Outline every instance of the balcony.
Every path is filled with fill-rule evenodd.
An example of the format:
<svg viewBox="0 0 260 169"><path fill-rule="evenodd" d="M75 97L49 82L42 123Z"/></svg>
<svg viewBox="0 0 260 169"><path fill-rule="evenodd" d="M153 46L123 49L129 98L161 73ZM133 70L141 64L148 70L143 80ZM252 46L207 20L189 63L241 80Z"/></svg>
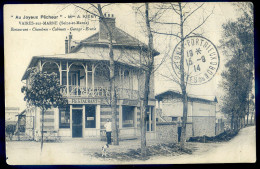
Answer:
<svg viewBox="0 0 260 169"><path fill-rule="evenodd" d="M91 88L89 87L87 88L84 86L69 85L67 89L67 86L63 86L63 87L61 92L63 96L72 97L79 97L98 98L105 98L110 97L110 88L108 87L97 87ZM139 96L143 96L143 92L139 92L138 90L134 90L121 88L116 88L116 94L118 99L124 99L137 100L141 97ZM154 91L150 92L150 98L154 98Z"/></svg>

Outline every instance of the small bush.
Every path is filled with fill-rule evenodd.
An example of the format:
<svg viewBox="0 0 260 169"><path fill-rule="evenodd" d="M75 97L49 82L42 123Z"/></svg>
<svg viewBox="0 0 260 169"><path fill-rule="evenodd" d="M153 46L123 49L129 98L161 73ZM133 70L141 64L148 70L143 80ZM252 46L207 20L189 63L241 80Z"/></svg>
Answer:
<svg viewBox="0 0 260 169"><path fill-rule="evenodd" d="M190 137L191 138L187 141L190 142L200 142L204 143L215 142L219 142L228 141L230 140L238 134L238 131L228 130L227 130L222 133L221 133L218 135L211 137L206 136Z"/></svg>
<svg viewBox="0 0 260 169"><path fill-rule="evenodd" d="M7 125L5 130L7 135L8 135L8 136L11 141L14 134L16 129L16 125L10 125L12 124L8 125Z"/></svg>

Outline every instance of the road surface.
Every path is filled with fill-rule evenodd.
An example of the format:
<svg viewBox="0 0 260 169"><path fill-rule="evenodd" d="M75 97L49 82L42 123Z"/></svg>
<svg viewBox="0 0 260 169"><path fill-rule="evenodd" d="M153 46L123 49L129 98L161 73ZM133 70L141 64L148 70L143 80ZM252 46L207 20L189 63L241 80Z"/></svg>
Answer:
<svg viewBox="0 0 260 169"><path fill-rule="evenodd" d="M202 152L201 150L196 151L191 155L186 155L188 154L178 156L170 157L155 157L145 162L148 163L162 163L163 160L165 164L166 163L172 163L176 164L183 163L247 163L251 163L256 162L256 139L255 126L250 126L252 127L248 127L241 129L237 136L228 142L220 143L215 147L206 152ZM200 143L203 144L211 144L209 143ZM212 144L215 145L217 144Z"/></svg>
<svg viewBox="0 0 260 169"><path fill-rule="evenodd" d="M40 152L40 142L34 142L23 141L17 142L7 142L6 150L8 158L7 163L12 165L35 164L106 164L164 164L209 163L233 163L256 162L256 151L255 128L254 126L242 129L235 138L227 142L215 143L187 143L190 145L195 146L196 150L191 155L187 154L176 156L154 156L146 161L137 160L120 162L112 159L98 159L92 156L90 152L96 152L100 150L104 142L95 142L77 141L77 140L59 143L44 143L43 153ZM120 152L131 148L138 148L140 144L139 140L121 142L120 147L110 147Z"/></svg>

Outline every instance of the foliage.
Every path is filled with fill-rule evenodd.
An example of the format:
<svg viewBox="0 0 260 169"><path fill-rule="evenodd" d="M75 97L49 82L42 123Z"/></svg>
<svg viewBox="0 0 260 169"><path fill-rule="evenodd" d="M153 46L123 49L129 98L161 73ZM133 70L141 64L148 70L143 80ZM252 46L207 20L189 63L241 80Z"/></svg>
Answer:
<svg viewBox="0 0 260 169"><path fill-rule="evenodd" d="M27 86L23 86L21 91L25 94L25 95L24 99L31 105L41 108L42 110L46 110L52 107L63 106L67 104L67 99L62 96L60 92L62 88L60 84L59 79L56 73L53 73L49 74L45 72L41 72L36 70L36 68L29 69L30 73L30 78L29 76L31 83Z"/></svg>
<svg viewBox="0 0 260 169"><path fill-rule="evenodd" d="M16 126L17 125L8 124L10 125L7 125L5 130L7 135L8 135L8 136L11 141L14 134L15 134Z"/></svg>
<svg viewBox="0 0 260 169"><path fill-rule="evenodd" d="M206 136L190 137L188 141L191 142L200 142L204 143L217 142L223 142L228 141L235 137L238 133L238 131L228 130L227 130L223 132L218 135L210 137Z"/></svg>
<svg viewBox="0 0 260 169"><path fill-rule="evenodd" d="M48 109L52 108L53 107L62 107L66 105L68 101L67 100L67 99L63 97L60 91L61 91L62 87L60 84L59 79L56 73L52 72L54 73L48 74L47 72L43 72L39 71L35 68L32 68L27 71L30 71L30 75L29 79L26 80L29 81L27 86L23 86L21 90L25 95L24 99L26 100L29 105L33 106L38 107L41 109L42 113L42 121L41 142L41 151L43 147L43 144L44 116L44 112Z"/></svg>
<svg viewBox="0 0 260 169"><path fill-rule="evenodd" d="M252 10L252 8L248 8L249 10L248 12L244 12L241 17L234 21L229 21L222 26L223 28L222 40L220 41L225 55L230 57L226 64L225 63L226 69L221 75L223 80L221 86L224 89L225 93L223 105L221 106L222 112L229 115L231 120L231 124L235 124L234 129L238 129L240 124L240 120L244 118L246 114L248 105L251 101L250 94L251 94L254 76L254 45L253 22L253 18L250 9ZM230 127L233 129L233 126Z"/></svg>
<svg viewBox="0 0 260 169"><path fill-rule="evenodd" d="M107 154L106 158L113 159L120 161L139 160L147 160L152 157L157 156L177 156L181 154L192 154L192 149L188 148L182 149L179 144L173 143L165 143L163 144L159 144L147 146L147 154L145 158L142 156L141 152L141 148L135 149L130 149L125 152L111 152ZM101 153L96 153L98 152L94 153L95 157L99 158L103 158Z"/></svg>

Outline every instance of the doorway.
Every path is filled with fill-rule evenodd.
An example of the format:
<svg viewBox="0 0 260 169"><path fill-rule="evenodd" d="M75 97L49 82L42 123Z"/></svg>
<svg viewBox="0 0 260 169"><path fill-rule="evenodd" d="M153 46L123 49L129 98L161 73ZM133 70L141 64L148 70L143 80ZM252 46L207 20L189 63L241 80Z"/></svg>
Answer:
<svg viewBox="0 0 260 169"><path fill-rule="evenodd" d="M178 141L179 143L181 139L181 135L182 127L178 127Z"/></svg>
<svg viewBox="0 0 260 169"><path fill-rule="evenodd" d="M72 111L72 137L82 137L82 109L75 109L73 110Z"/></svg>

